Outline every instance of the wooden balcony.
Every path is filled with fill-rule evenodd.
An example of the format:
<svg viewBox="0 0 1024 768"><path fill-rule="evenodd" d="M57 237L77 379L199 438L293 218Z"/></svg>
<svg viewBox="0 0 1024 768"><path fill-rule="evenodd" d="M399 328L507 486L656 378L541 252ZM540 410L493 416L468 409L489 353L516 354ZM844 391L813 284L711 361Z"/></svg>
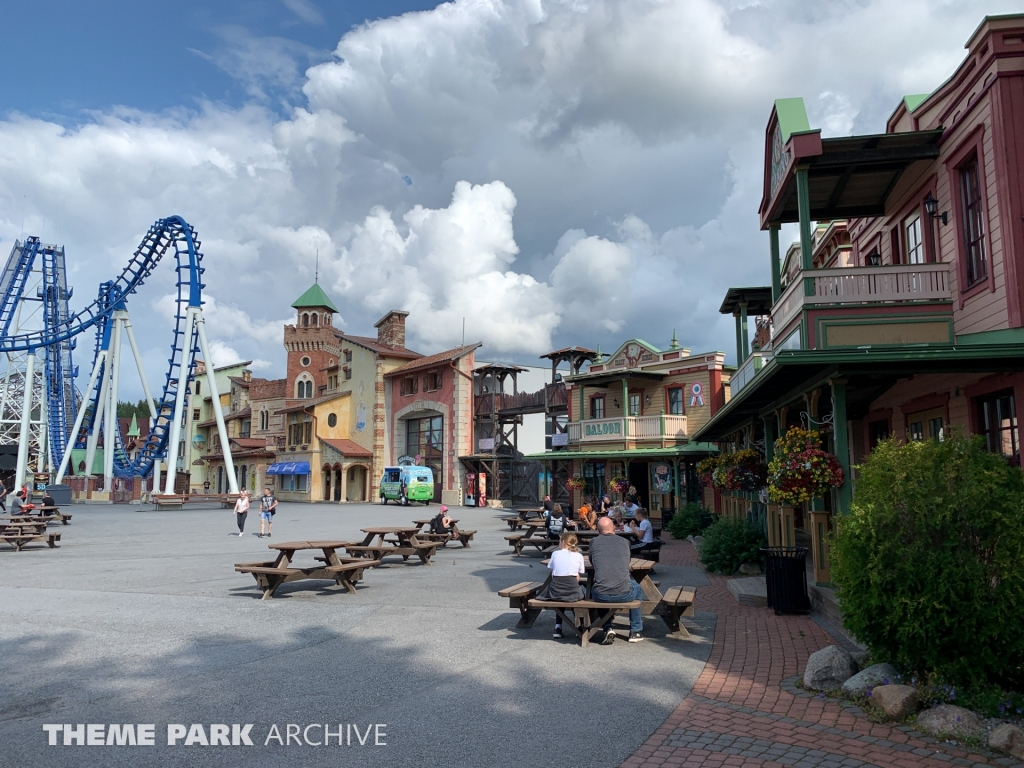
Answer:
<svg viewBox="0 0 1024 768"><path fill-rule="evenodd" d="M793 279L772 309L772 321L776 333L781 332L807 307L832 307L881 303L938 302L952 300L949 272L950 265L946 263L892 265L800 271Z"/></svg>
<svg viewBox="0 0 1024 768"><path fill-rule="evenodd" d="M619 442L629 440L681 440L686 438L687 420L686 415L658 415L654 416L628 417L584 420L567 424L570 443L591 442Z"/></svg>

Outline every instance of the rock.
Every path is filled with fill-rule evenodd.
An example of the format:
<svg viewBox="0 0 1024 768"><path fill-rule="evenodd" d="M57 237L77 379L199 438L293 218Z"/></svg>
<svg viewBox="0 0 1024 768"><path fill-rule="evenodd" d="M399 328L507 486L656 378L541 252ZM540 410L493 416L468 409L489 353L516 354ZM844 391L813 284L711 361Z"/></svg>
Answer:
<svg viewBox="0 0 1024 768"><path fill-rule="evenodd" d="M762 572L760 567L755 563L745 563L740 565L738 572L745 576L760 576Z"/></svg>
<svg viewBox="0 0 1024 768"><path fill-rule="evenodd" d="M1024 729L1005 722L993 729L989 736L988 743L989 748L1003 752L1024 761Z"/></svg>
<svg viewBox="0 0 1024 768"><path fill-rule="evenodd" d="M915 712L917 707L917 697L915 689L910 686L902 685L883 685L872 689L869 701L872 706L882 711L887 718L899 720L907 717Z"/></svg>
<svg viewBox="0 0 1024 768"><path fill-rule="evenodd" d="M832 645L815 652L809 657L803 679L804 687L811 690L828 691L840 688L855 672L855 666L851 656L845 649Z"/></svg>
<svg viewBox="0 0 1024 768"><path fill-rule="evenodd" d="M916 723L917 728L933 736L941 738L962 738L981 735L984 729L980 719L972 712L963 708L948 704L944 704L922 712L918 717Z"/></svg>
<svg viewBox="0 0 1024 768"><path fill-rule="evenodd" d="M843 695L849 698L857 698L865 696L867 690L879 686L897 683L898 671L888 663L882 663L868 667L847 680L843 683L842 688Z"/></svg>
<svg viewBox="0 0 1024 768"><path fill-rule="evenodd" d="M870 652L866 650L856 650L851 652L851 656L859 669L865 669L870 658Z"/></svg>

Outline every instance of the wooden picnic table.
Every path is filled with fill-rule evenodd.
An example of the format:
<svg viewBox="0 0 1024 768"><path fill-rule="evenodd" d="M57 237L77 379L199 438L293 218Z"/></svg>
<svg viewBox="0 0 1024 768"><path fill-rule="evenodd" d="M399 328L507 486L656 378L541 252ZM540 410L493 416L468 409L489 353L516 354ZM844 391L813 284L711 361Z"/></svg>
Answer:
<svg viewBox="0 0 1024 768"><path fill-rule="evenodd" d="M36 516L41 519L45 519L47 522L54 521L59 521L64 525L68 525L72 515L69 513L61 513L59 506L41 506L37 508L39 514Z"/></svg>
<svg viewBox="0 0 1024 768"><path fill-rule="evenodd" d="M435 542L421 541L418 537L420 526L389 526L387 527L373 527L361 529L365 536L361 543L346 542L344 546L348 553L357 556L371 557L379 561L384 557L395 555L401 556L407 562L410 556L416 555L422 564L429 565L431 558L439 544Z"/></svg>
<svg viewBox="0 0 1024 768"><path fill-rule="evenodd" d="M514 510L517 514L520 520L526 521L532 516L543 517L544 507L523 507Z"/></svg>
<svg viewBox="0 0 1024 768"><path fill-rule="evenodd" d="M239 563L235 565L236 572L252 574L263 593L262 599L270 599L281 584L301 580L333 580L349 592L356 593L356 584L362 578L365 568L380 565L379 561L362 558L340 558L336 551L345 547L349 542L330 540L298 541L270 544L269 548L279 551L274 561L247 563ZM308 567L296 567L291 564L298 551L321 550L323 565Z"/></svg>
<svg viewBox="0 0 1024 768"><path fill-rule="evenodd" d="M652 560L644 560L638 557L630 558L630 575L639 585L643 596L640 603L640 609L643 615L656 615L662 617L669 629L668 638L675 640L685 640L691 636L679 620L684 616L692 616L695 591L692 587L672 587L664 594L649 576L656 563ZM546 582L530 585L516 585L511 595L502 594L511 598L511 602L517 602L522 617L517 627L531 627L544 608L530 607L529 603L545 588L551 580L550 572ZM594 585L594 566L586 554L583 561L587 574L587 593L588 597ZM546 559L541 561L546 566L550 560Z"/></svg>
<svg viewBox="0 0 1024 768"><path fill-rule="evenodd" d="M412 520L413 524L417 526L420 532L422 533L425 526L429 526L433 519L434 518L422 520ZM452 525L456 525L460 520L453 518L449 518Z"/></svg>

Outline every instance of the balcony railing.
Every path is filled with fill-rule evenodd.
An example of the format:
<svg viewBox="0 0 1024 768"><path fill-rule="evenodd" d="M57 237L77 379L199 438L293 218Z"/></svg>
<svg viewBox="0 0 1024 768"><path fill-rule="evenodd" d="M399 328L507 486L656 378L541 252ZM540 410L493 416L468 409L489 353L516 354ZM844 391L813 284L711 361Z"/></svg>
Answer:
<svg viewBox="0 0 1024 768"><path fill-rule="evenodd" d="M586 420L568 423L569 442L604 442L630 440L677 440L686 438L687 417L683 415L659 415L655 416L628 417Z"/></svg>
<svg viewBox="0 0 1024 768"><path fill-rule="evenodd" d="M770 352L753 352L739 367L732 376L730 380L731 394L734 397L748 384L752 381L755 375L772 356Z"/></svg>
<svg viewBox="0 0 1024 768"><path fill-rule="evenodd" d="M932 301L947 301L952 299L949 275L949 265L945 263L932 263L814 270L798 272L773 308L772 315L775 332L781 332L806 305L840 305L881 302ZM812 291L805 291L805 277L811 280Z"/></svg>

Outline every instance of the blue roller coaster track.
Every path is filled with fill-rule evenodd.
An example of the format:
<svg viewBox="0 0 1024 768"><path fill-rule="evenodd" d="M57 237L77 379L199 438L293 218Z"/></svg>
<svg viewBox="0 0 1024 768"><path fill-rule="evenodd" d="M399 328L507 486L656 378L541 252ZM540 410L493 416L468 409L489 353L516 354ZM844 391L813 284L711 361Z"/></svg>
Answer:
<svg viewBox="0 0 1024 768"><path fill-rule="evenodd" d="M150 228L121 274L114 280L102 283L96 300L74 315L69 312L63 249L42 246L36 237L16 244L0 280L0 353L45 351L45 369L48 403L48 435L53 467L59 463L72 437L69 433L80 404L73 382L77 372L72 363L75 337L95 327L96 333L93 361L110 343L113 312L125 308L129 296L137 292L166 254L173 249L175 259L176 305L171 351L162 392L155 399L154 423L135 461L129 460L116 429L116 414L109 414L116 442L114 462L116 476L147 476L156 461L166 455L178 386L187 386L193 377L199 338L195 329L186 341L186 308L202 306L202 254L193 228L179 215L158 220ZM25 289L36 258L43 253L44 328L23 333L9 333L20 301L27 299ZM90 433L100 428L95 418L101 375L93 392L87 394L92 408L73 443L82 447Z"/></svg>

